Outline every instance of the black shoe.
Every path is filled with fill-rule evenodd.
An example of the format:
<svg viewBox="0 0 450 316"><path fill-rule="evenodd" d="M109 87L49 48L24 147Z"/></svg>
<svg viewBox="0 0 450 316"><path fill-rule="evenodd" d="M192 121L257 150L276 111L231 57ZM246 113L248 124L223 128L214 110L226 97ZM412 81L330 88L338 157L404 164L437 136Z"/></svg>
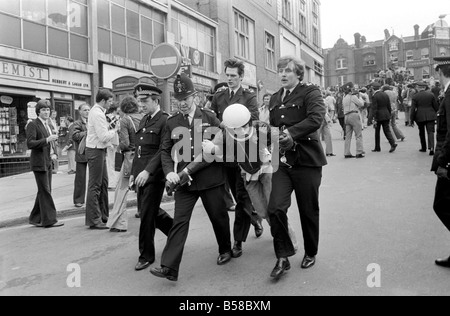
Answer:
<svg viewBox="0 0 450 316"><path fill-rule="evenodd" d="M432 150L430 150L429 154L430 156L434 156L434 151Z"/></svg>
<svg viewBox="0 0 450 316"><path fill-rule="evenodd" d="M311 257L305 254L305 255L302 261L301 266L302 269L307 269L311 267L315 264L315 256Z"/></svg>
<svg viewBox="0 0 450 316"><path fill-rule="evenodd" d="M238 241L235 241L232 251L232 256L233 258L237 258L241 256L242 256L243 251L242 250L242 242Z"/></svg>
<svg viewBox="0 0 450 316"><path fill-rule="evenodd" d="M347 159L352 158L356 158L356 156L350 155L345 155L346 160Z"/></svg>
<svg viewBox="0 0 450 316"><path fill-rule="evenodd" d="M420 149L419 152L426 152L428 150L424 149Z"/></svg>
<svg viewBox="0 0 450 316"><path fill-rule="evenodd" d="M436 265L443 267L445 267L450 268L450 257L446 259L438 259L435 261Z"/></svg>
<svg viewBox="0 0 450 316"><path fill-rule="evenodd" d="M29 221L29 224L32 225L36 226L37 227L41 227L39 228L43 227L42 224Z"/></svg>
<svg viewBox="0 0 450 316"><path fill-rule="evenodd" d="M108 222L108 218L102 218L102 223L106 224Z"/></svg>
<svg viewBox="0 0 450 316"><path fill-rule="evenodd" d="M82 203L75 203L74 206L78 208L80 208L84 206L84 204Z"/></svg>
<svg viewBox="0 0 450 316"><path fill-rule="evenodd" d="M365 158L365 155L363 154L357 154L356 157L358 159Z"/></svg>
<svg viewBox="0 0 450 316"><path fill-rule="evenodd" d="M336 155L332 153L333 154L326 154L327 157L335 157Z"/></svg>
<svg viewBox="0 0 450 316"><path fill-rule="evenodd" d="M398 145L397 144L393 144L395 145L391 146L391 150L390 148L389 153L393 153L396 149Z"/></svg>
<svg viewBox="0 0 450 316"><path fill-rule="evenodd" d="M262 225L262 221L260 219L253 224L254 226L255 234L256 238L258 238L262 236L264 229Z"/></svg>
<svg viewBox="0 0 450 316"><path fill-rule="evenodd" d="M165 278L171 281L177 281L178 279L178 275L177 271L174 270L166 267L161 266L160 268L152 268L149 272L155 276L162 278Z"/></svg>
<svg viewBox="0 0 450 316"><path fill-rule="evenodd" d="M104 224L97 224L99 225L94 225L89 227L90 229L97 230L105 230L110 229Z"/></svg>
<svg viewBox="0 0 450 316"><path fill-rule="evenodd" d="M220 254L217 260L217 264L219 265L223 265L227 263L231 260L232 256L233 255L229 252L222 254Z"/></svg>
<svg viewBox="0 0 450 316"><path fill-rule="evenodd" d="M64 223L58 222L55 223L51 225L45 226L43 227L47 228L53 228L60 227L64 226Z"/></svg>
<svg viewBox="0 0 450 316"><path fill-rule="evenodd" d="M377 149L379 150L375 149L371 151L374 152L381 152L381 150Z"/></svg>
<svg viewBox="0 0 450 316"><path fill-rule="evenodd" d="M272 278L278 279L284 272L289 270L291 266L289 261L288 258L282 258L278 259L276 264L271 273L270 276Z"/></svg>
<svg viewBox="0 0 450 316"><path fill-rule="evenodd" d="M111 228L110 231L110 232L117 233L127 232L127 230L123 230L115 228Z"/></svg>
<svg viewBox="0 0 450 316"><path fill-rule="evenodd" d="M137 265L136 263L135 269L136 271L140 271L145 269L151 265L151 262L146 261L140 262L142 261L138 261Z"/></svg>

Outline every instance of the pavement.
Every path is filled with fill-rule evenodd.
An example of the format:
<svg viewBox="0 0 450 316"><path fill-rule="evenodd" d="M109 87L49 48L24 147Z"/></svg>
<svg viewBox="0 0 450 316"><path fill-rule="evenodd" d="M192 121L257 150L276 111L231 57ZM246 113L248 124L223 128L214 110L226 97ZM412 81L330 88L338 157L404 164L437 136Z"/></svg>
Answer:
<svg viewBox="0 0 450 316"><path fill-rule="evenodd" d="M37 187L33 172L29 172L18 175L0 178L0 228L15 226L28 223L28 218L36 200ZM57 218L60 219L66 217L85 213L85 207L77 208L73 203L73 193L75 174L68 174L67 164L60 164L58 174L53 174L52 181L52 194L57 212ZM137 196L135 192L129 192L127 207L135 207L137 204ZM108 191L109 205L109 209L112 210L114 202L114 191ZM163 202L167 202L172 200L172 198L164 195Z"/></svg>

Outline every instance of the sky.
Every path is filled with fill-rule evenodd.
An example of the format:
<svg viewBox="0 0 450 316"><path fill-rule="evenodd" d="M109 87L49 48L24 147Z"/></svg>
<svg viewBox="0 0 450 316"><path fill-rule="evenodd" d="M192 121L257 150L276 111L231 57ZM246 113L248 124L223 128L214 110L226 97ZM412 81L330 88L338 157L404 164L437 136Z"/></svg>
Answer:
<svg viewBox="0 0 450 316"><path fill-rule="evenodd" d="M400 37L414 36L414 24L419 24L419 35L425 28L425 27L438 21L441 14L448 14L444 20L450 25L450 0L431 0L425 1L409 0L374 0L370 1L366 0L320 0L321 8L322 48L332 48L339 38L343 38L349 45L354 44L354 34L359 33L366 38L367 42L370 42L384 39L384 30L388 29L391 35L394 34Z"/></svg>

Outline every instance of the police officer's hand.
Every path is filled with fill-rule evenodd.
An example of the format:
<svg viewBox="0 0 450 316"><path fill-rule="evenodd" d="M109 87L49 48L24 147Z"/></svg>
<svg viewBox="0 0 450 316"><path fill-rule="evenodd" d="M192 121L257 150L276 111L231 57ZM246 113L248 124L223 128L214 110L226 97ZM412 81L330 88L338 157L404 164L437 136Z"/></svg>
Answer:
<svg viewBox="0 0 450 316"><path fill-rule="evenodd" d="M290 134L282 133L281 132L279 139L280 149L286 151L287 151L291 150L294 145L294 141Z"/></svg>
<svg viewBox="0 0 450 316"><path fill-rule="evenodd" d="M135 183L138 187L142 187L146 184L148 180L150 175L148 171L144 170L136 177Z"/></svg>
<svg viewBox="0 0 450 316"><path fill-rule="evenodd" d="M180 178L178 174L174 172L169 173L166 177L166 180L172 184L178 184L180 182Z"/></svg>
<svg viewBox="0 0 450 316"><path fill-rule="evenodd" d="M202 143L202 149L205 154L209 154L214 155L215 153L215 146L213 142L209 140L204 140Z"/></svg>
<svg viewBox="0 0 450 316"><path fill-rule="evenodd" d="M448 172L449 171L445 168L441 167L440 166L436 172L436 176L437 174L438 178L442 178L445 179L450 180Z"/></svg>
<svg viewBox="0 0 450 316"><path fill-rule="evenodd" d="M129 178L129 182L128 186L131 191L135 185L134 178L133 174L132 176L131 174Z"/></svg>

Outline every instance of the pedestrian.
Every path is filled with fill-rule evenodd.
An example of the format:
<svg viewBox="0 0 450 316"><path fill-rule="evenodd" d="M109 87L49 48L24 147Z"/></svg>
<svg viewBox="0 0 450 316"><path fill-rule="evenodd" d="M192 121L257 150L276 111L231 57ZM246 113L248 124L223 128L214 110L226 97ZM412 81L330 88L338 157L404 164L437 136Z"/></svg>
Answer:
<svg viewBox="0 0 450 316"><path fill-rule="evenodd" d="M267 123L269 123L270 117L269 103L270 101L271 95L270 93L266 93L263 97L263 102L262 106L259 107L259 121Z"/></svg>
<svg viewBox="0 0 450 316"><path fill-rule="evenodd" d="M145 269L155 261L155 252L154 237L156 228L168 236L173 223L172 217L163 210L160 206L164 191L165 185L165 178L161 162L161 151L162 137L165 130L166 122L169 115L161 110L160 105L162 92L158 87L143 83L135 85L135 93L140 105L142 106L143 116L140 123L136 124L137 130L135 136L135 153L131 172L130 181L131 186L135 185L137 192L137 197L140 221L139 232L139 240L138 244L139 256L135 269L137 271Z"/></svg>
<svg viewBox="0 0 450 316"><path fill-rule="evenodd" d="M442 89L441 90L440 82L438 81L436 81L435 84L431 90L431 91L435 97L438 102L440 94L440 93Z"/></svg>
<svg viewBox="0 0 450 316"><path fill-rule="evenodd" d="M364 87L360 89L360 95L364 103L363 107L360 108L359 111L361 119L363 131L367 126L368 112L368 109L370 105L370 101L369 96L367 93L367 88Z"/></svg>
<svg viewBox="0 0 450 316"><path fill-rule="evenodd" d="M91 229L99 229L103 230L109 228L104 224L108 221L109 211L108 188L108 174L106 164L106 158L107 148L111 146L111 141L116 135L120 127L119 121L114 121L109 124L106 117L105 113L112 104L114 96L110 90L106 89L100 89L96 96L96 103L92 108L89 113L87 125L86 156L88 160L89 172L89 177L88 190L86 202L86 219L85 224Z"/></svg>
<svg viewBox="0 0 450 316"><path fill-rule="evenodd" d="M242 255L242 243L246 241L249 231L251 225L253 225L255 230L255 234L258 239L263 233L262 220L255 211L248 193L245 189L242 178L240 175L240 170L236 162L226 162L225 167L228 183L236 203L235 210L235 219L233 231L234 238L233 253L233 257L237 258ZM211 108L216 114L219 120L222 121L224 112L227 107L232 104L238 103L247 107L251 113L252 119L259 120L259 111L255 94L249 90L242 87L242 83L245 73L245 66L243 62L233 58L224 61L225 73L227 77L228 88L217 92L214 96L212 103Z"/></svg>
<svg viewBox="0 0 450 316"><path fill-rule="evenodd" d="M287 213L291 203L291 194L295 191L302 229L305 253L301 265L304 269L312 267L315 263L318 251L319 235L319 189L322 177L322 167L327 164L326 158L321 145L318 131L323 121L326 111L324 101L319 88L313 85L302 83L304 77L305 69L303 62L293 56L285 56L280 59L277 65L279 78L282 88L272 96L270 103L271 112L270 117L270 124L280 130L280 150L279 157L271 157L278 160L279 167L272 176L272 190L269 201L268 211L277 262L270 276L276 279L291 267L288 258L294 256L296 252L289 234Z"/></svg>
<svg viewBox="0 0 450 316"><path fill-rule="evenodd" d="M59 170L59 159L61 148L59 145L59 140L60 130L59 125L57 122L57 111L56 111L52 109L50 117L48 120L48 124L53 134L58 135L58 142L55 142L56 152L56 157L55 155L53 159L52 157L52 172L53 174L57 174Z"/></svg>
<svg viewBox="0 0 450 316"><path fill-rule="evenodd" d="M396 123L398 112L398 102L397 104L398 96L398 92L394 91L392 86L386 85L382 86L382 91L386 93L389 97L391 106L391 117L390 122L391 134L396 137L397 140L404 141L405 137L401 130L397 127L397 123Z"/></svg>
<svg viewBox="0 0 450 316"><path fill-rule="evenodd" d="M331 129L333 122L331 118L331 116L328 112L328 107L325 115L324 120L319 131L319 133L325 142L325 148L326 156L328 157L332 157L336 156L333 152L333 147L332 140Z"/></svg>
<svg viewBox="0 0 450 316"><path fill-rule="evenodd" d="M418 126L421 146L420 152L427 152L427 148L428 148L430 157L434 155L435 139L435 122L437 118L436 114L439 108L435 97L431 92L425 90L428 86L426 82L418 82L417 85L418 92L413 96L410 116L410 120L412 123L416 122ZM425 128L428 136L428 147L425 135Z"/></svg>
<svg viewBox="0 0 450 316"><path fill-rule="evenodd" d="M413 84L407 84L402 93L405 113L405 126L412 126L411 122L410 121L411 110L412 102L412 98L417 92Z"/></svg>
<svg viewBox="0 0 450 316"><path fill-rule="evenodd" d="M371 152L381 152L380 136L381 128L382 127L385 136L389 142L391 146L389 152L392 153L396 150L397 145L395 141L391 132L390 126L391 114L391 103L389 97L385 92L381 91L381 84L378 82L373 82L372 85L374 92L372 99L373 117L374 126L375 130L375 149Z"/></svg>
<svg viewBox="0 0 450 316"><path fill-rule="evenodd" d="M345 126L345 118L343 106L343 99L344 95L341 87L339 90L336 96L336 107L337 117L340 125L342 129L342 132L341 132L343 140L345 140L345 131L346 133Z"/></svg>
<svg viewBox="0 0 450 316"><path fill-rule="evenodd" d="M223 164L216 162L208 163L205 168L194 174L186 166L202 152L203 133L213 127L219 127L220 122L212 111L197 108L193 101L196 92L192 81L186 75L182 74L174 81L174 96L178 101L178 107L180 111L168 119L163 137L161 158L163 168L167 181L172 185L176 185L188 178L190 184L184 185L175 192L175 204L174 219L161 260L161 267L149 270L153 275L173 281L178 281L179 269L185 244L188 236L190 219L196 203L200 197L212 224L219 248L219 256L216 261L219 266L231 261L231 242L229 218L224 197L225 193L225 175ZM187 144L182 144L188 140Z"/></svg>
<svg viewBox="0 0 450 316"><path fill-rule="evenodd" d="M330 91L327 91L326 94L324 101L327 108L327 112L332 121L334 122L336 109L336 100Z"/></svg>
<svg viewBox="0 0 450 316"><path fill-rule="evenodd" d="M437 181L433 207L435 212L446 228L450 231L450 175L449 171L450 167L450 87L450 56L446 57L435 57L434 60L437 61L436 69L439 73L440 82L444 89L445 96L439 108L437 116L437 138L436 151L433 160L432 170L437 174ZM450 257L443 259L438 259L434 262L440 266L450 268Z"/></svg>
<svg viewBox="0 0 450 316"><path fill-rule="evenodd" d="M358 91L354 90L354 85L351 81L343 86L343 90L345 95L343 99L343 106L345 118L345 125L346 129L345 138L345 147L344 154L345 158L364 158L365 154L363 142L362 128L362 124L360 114L360 108L364 107L364 102L360 95ZM353 133L355 133L356 143L356 156L351 154L351 144Z"/></svg>
<svg viewBox="0 0 450 316"><path fill-rule="evenodd" d="M118 151L123 155L123 161L115 191L114 205L106 225L110 228L110 232L126 232L128 227L127 204L127 199L129 188L129 180L130 178L132 165L135 153L135 140L136 126L138 126L144 114L140 114L137 100L132 96L129 95L124 97L120 103L120 109L123 114L120 120L119 141Z"/></svg>
<svg viewBox="0 0 450 316"><path fill-rule="evenodd" d="M90 109L89 105L85 103L79 106L80 119L74 122L74 129L72 137L73 141L74 141L76 153L75 157L76 165L76 171L74 183L73 204L74 202L75 207L81 207L85 204L86 190L86 177L87 171L88 161L86 157L85 152L87 133L87 122L89 114Z"/></svg>
<svg viewBox="0 0 450 316"><path fill-rule="evenodd" d="M76 152L74 142L72 138L74 131L74 119L70 116L69 115L66 119L66 124L68 128L67 141L62 151L67 152L68 162L68 174L75 174L76 172L76 164L75 160Z"/></svg>
<svg viewBox="0 0 450 316"><path fill-rule="evenodd" d="M56 208L51 194L52 178L52 160L56 158L57 154L56 147L58 136L52 132L48 124L51 111L50 101L46 100L39 100L36 105L35 110L38 117L29 123L26 128L27 142L27 147L31 150L30 161L31 170L33 171L38 189L34 206L29 217L29 223L34 226L47 228L58 227L65 225L56 219Z"/></svg>

